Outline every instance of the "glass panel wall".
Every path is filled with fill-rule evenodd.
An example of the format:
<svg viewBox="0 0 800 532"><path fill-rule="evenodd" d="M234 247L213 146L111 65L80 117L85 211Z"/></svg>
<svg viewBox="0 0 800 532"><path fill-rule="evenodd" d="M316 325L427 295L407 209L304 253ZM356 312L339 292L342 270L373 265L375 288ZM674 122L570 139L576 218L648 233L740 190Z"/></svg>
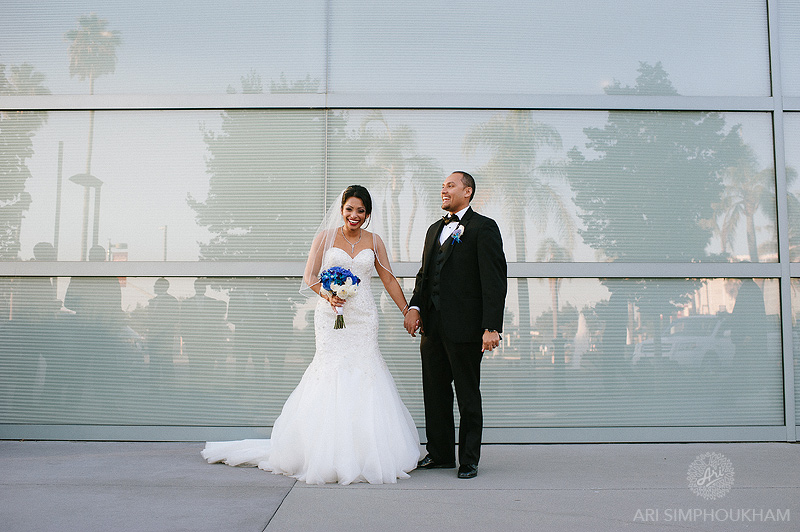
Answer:
<svg viewBox="0 0 800 532"><path fill-rule="evenodd" d="M770 94L766 2L755 0L735 2L669 2L630 0L614 3L573 1L467 3L454 11L449 3L330 0L330 89L334 92L403 92L549 94L604 94L633 84L632 72L641 64L662 65L673 75L674 90L683 95L766 96ZM79 0L63 3L14 1L5 6L0 34L4 65L30 65L45 76L53 94L221 94L237 88L240 77L253 73L263 76L266 87L275 92L324 92L326 71L326 1L310 0L299 3L247 1L237 3L235 10L223 3L203 1L185 5L148 0L135 5L117 0L105 2L100 10L94 3ZM102 53L90 57L80 47L91 39L102 46ZM462 65L471 65L466 78Z"/></svg>
<svg viewBox="0 0 800 532"><path fill-rule="evenodd" d="M441 179L454 170L467 170L477 178L476 210L497 220L511 268L503 345L481 365L487 429L586 427L780 427L784 424L782 325L797 321L797 281L775 263L800 260L800 115L797 111L800 10L788 0L579 2L573 1L462 3L329 0L176 4L76 1L67 3L6 1L0 23L0 367L0 425L107 425L269 427L314 354L313 304L297 292L309 243L327 206L347 184L362 183L374 194L373 224L403 276L414 275L426 228L441 215ZM418 426L424 425L417 340L408 339L392 301L378 292L381 349ZM129 261L109 271L76 261ZM800 424L800 377L795 346L796 411ZM773 121L784 124L783 146L774 146ZM778 234L789 236L789 256L778 256ZM792 294L793 316L781 316L780 300ZM564 278L553 278L548 262L566 263ZM776 188L775 164L785 169L787 188ZM788 197L788 218L778 218L777 198ZM770 99L772 71L783 80L774 100ZM408 295L414 279L401 280Z"/></svg>
<svg viewBox="0 0 800 532"><path fill-rule="evenodd" d="M419 261L426 228L440 214L439 191L443 177L454 169L467 169L477 178L476 209L497 219L504 237L509 260L519 262L667 261L768 262L777 261L775 195L770 116L766 113L501 111L390 111L234 110L226 111L124 111L7 113L5 119L18 125L0 149L4 161L20 161L0 185L0 211L6 212L7 231L0 235L4 260L30 260L37 242L57 243L58 260L82 260L93 245L101 245L115 257L131 261L176 260L302 260L327 202L349 184L365 184L375 196L376 218L396 260Z"/></svg>
<svg viewBox="0 0 800 532"><path fill-rule="evenodd" d="M94 1L74 0L67 2L32 2L13 0L5 3L0 24L0 63L11 67L26 64L45 77L43 82L53 94L223 94L233 92L260 92L261 83L250 83L240 89L240 78L252 82L254 77L263 77L264 92L323 92L325 72L325 0L306 0L302 2L273 2L245 1L234 4L201 0L189 3L164 2L145 0L134 3L120 0L108 0L99 5ZM90 42L96 47L89 52Z"/></svg>
<svg viewBox="0 0 800 532"><path fill-rule="evenodd" d="M319 298L307 299L298 293L299 279L223 278L31 278L2 278L2 321L0 325L0 423L240 426L269 427L314 355L313 308ZM487 427L651 426L778 425L783 423L779 299L777 279L510 279L503 347L486 356L481 371ZM381 318L379 344L403 398L419 426L424 424L417 339L411 340L400 325L402 317L386 294L375 290ZM403 280L407 292L413 287L413 279Z"/></svg>
<svg viewBox="0 0 800 532"><path fill-rule="evenodd" d="M800 181L797 176L800 169L800 113L785 113L784 120L785 153L786 165L787 199L788 215L788 233L791 262L800 262Z"/></svg>
<svg viewBox="0 0 800 532"><path fill-rule="evenodd" d="M670 75L673 83L660 85L652 94L764 96L770 95L766 3L762 0L715 2L637 0L598 2L552 0L532 2L511 1L462 3L457 10L448 2L408 2L331 0L330 59L330 91L335 92L426 92L443 93L582 94L629 93L638 67L648 70L663 67Z"/></svg>

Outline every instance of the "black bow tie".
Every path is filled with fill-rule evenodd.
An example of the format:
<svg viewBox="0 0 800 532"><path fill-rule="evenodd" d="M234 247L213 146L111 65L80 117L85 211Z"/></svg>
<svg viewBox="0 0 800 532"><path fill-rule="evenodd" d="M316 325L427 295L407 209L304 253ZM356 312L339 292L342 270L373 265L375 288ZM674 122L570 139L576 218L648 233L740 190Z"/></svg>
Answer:
<svg viewBox="0 0 800 532"><path fill-rule="evenodd" d="M452 222L459 222L460 218L455 214L449 214L445 216L444 215L443 220L445 225L446 225Z"/></svg>

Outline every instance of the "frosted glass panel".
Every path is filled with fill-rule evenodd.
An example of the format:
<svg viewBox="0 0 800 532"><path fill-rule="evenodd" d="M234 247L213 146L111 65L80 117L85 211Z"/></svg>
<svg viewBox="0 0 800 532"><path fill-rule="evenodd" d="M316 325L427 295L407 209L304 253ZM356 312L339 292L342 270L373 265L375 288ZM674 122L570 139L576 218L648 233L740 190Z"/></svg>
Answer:
<svg viewBox="0 0 800 532"><path fill-rule="evenodd" d="M133 3L119 0L108 0L101 3L81 0L31 2L15 0L3 4L3 16L0 22L0 63L10 66L26 64L45 76L43 83L53 94L172 94L198 93L223 94L231 89L241 93L240 79L254 74L262 78L264 92L324 92L325 52L325 0L307 0L301 3L248 1L229 3L204 0L185 3L148 0ZM97 55L82 54L80 43L93 42L103 50ZM93 89L86 71L95 68ZM79 47L70 48L77 40Z"/></svg>
<svg viewBox="0 0 800 532"><path fill-rule="evenodd" d="M271 425L313 355L313 329L302 322L309 309L297 307L304 299L298 293L298 280L245 278L231 279L80 278L2 278L2 321L0 325L2 364L1 422L6 423L153 425ZM53 295L65 305L53 312Z"/></svg>
<svg viewBox="0 0 800 532"><path fill-rule="evenodd" d="M605 90L633 85L640 63L662 66L672 79L672 89L662 86L658 92L686 95L708 95L767 96L770 92L766 3L762 0L697 2L693 1L628 0L615 2L572 0L474 2L460 3L456 10L451 2L418 0L411 2L331 0L330 88L331 92L405 92L557 94L602 94Z"/></svg>
<svg viewBox="0 0 800 532"><path fill-rule="evenodd" d="M306 299L298 294L299 279L216 278L34 278L0 278L0 423L239 426L270 427L292 389L296 386L314 354L313 309L319 298ZM687 426L742 425L780 425L783 421L778 281L757 279L660 280L516 279L510 280L502 347L485 357L481 367L486 427ZM403 331L401 314L384 292L375 290L380 316L379 347L418 426L424 425L418 342ZM403 279L404 289L410 293L414 279Z"/></svg>
<svg viewBox="0 0 800 532"><path fill-rule="evenodd" d="M443 177L455 170L466 170L476 177L475 209L498 220L508 260L519 262L667 261L776 262L775 197L771 120L767 113L492 111L363 111L329 114L329 199L349 184L360 183L370 188L383 223L375 227L389 244L395 260L420 261L426 227L442 214L440 193ZM348 140L342 142L340 129L349 132Z"/></svg>
<svg viewBox="0 0 800 532"><path fill-rule="evenodd" d="M784 129L786 168L787 194L787 201L789 220L788 234L790 245L790 253L791 261L795 262L800 261L800 180L798 180L798 171L800 171L800 113L784 113Z"/></svg>
<svg viewBox="0 0 800 532"><path fill-rule="evenodd" d="M228 111L96 111L90 159L88 155L90 112L48 112L44 123L39 113L11 113L0 122L0 163L4 177L0 184L0 259L35 258L34 247L41 242L57 243L59 260L77 261L87 257L93 244L101 246L111 260L147 261L174 260L278 260L303 259L323 212L324 112L299 110L238 110ZM59 144L63 142L63 155L59 166ZM61 197L59 209L59 168Z"/></svg>
<svg viewBox="0 0 800 532"><path fill-rule="evenodd" d="M797 319L800 317L800 279L793 278L791 281L792 307L792 318L793 336L792 341L793 351L795 386L795 402L796 424L800 426L800 356L797 355L800 353L800 320Z"/></svg>
<svg viewBox="0 0 800 532"><path fill-rule="evenodd" d="M779 16L780 56L783 91L784 96L800 96L800 4L792 0L778 0Z"/></svg>
<svg viewBox="0 0 800 532"><path fill-rule="evenodd" d="M510 279L503 347L483 360L482 373L486 426L540 426L544 427L583 426L646 426L781 425L783 420L778 281L757 279L717 279L695 280L669 279Z"/></svg>

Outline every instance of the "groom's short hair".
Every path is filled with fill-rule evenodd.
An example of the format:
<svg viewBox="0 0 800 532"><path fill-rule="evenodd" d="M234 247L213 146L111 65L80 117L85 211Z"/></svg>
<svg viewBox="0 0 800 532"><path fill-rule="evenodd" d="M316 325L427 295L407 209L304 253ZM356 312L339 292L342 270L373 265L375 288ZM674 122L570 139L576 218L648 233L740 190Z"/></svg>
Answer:
<svg viewBox="0 0 800 532"><path fill-rule="evenodd" d="M471 203L474 196L476 188L474 178L468 173L464 171L455 171L456 174L461 174L462 178L462 184L466 187L470 187L472 190L471 195L469 199Z"/></svg>

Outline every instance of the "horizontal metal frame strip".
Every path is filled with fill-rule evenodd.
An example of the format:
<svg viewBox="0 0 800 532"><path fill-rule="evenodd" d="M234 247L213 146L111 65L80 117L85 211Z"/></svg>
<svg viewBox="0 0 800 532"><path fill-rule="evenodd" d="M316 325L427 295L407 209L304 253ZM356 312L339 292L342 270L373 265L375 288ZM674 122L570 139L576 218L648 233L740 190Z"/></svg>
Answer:
<svg viewBox="0 0 800 532"><path fill-rule="evenodd" d="M784 97L782 101L783 101L783 111L800 111L800 97Z"/></svg>
<svg viewBox="0 0 800 532"><path fill-rule="evenodd" d="M0 277L29 276L70 277L77 276L98 277L299 277L303 275L305 263L297 261L287 262L227 262L223 261L169 262L146 261L138 262L41 262L32 261L28 262L0 262ZM781 265L777 263L615 263L508 263L508 277L513 278L755 278L781 277ZM420 262L399 262L393 264L393 271L397 277L415 277L420 267ZM800 276L800 264L791 264L792 276Z"/></svg>
<svg viewBox="0 0 800 532"><path fill-rule="evenodd" d="M8 96L0 97L0 109L9 110L123 110L274 109L515 109L594 110L759 111L770 112L776 106L771 96L738 97L597 95L561 95L430 93L318 93L314 94L207 94L150 95L146 94L126 95L68 95ZM800 98L789 99L800 107Z"/></svg>
<svg viewBox="0 0 800 532"><path fill-rule="evenodd" d="M579 427L549 428L483 428L483 440L484 444L503 443L597 443L732 442L771 442L786 441L786 428L781 426L669 427L639 427L605 427L589 428ZM212 441L270 437L271 427L209 427L187 426L144 426L0 424L0 440L89 440L124 441ZM424 427L419 427L420 439L425 442Z"/></svg>

